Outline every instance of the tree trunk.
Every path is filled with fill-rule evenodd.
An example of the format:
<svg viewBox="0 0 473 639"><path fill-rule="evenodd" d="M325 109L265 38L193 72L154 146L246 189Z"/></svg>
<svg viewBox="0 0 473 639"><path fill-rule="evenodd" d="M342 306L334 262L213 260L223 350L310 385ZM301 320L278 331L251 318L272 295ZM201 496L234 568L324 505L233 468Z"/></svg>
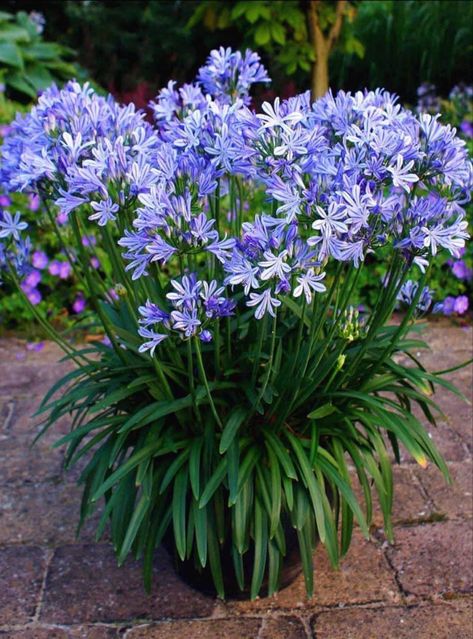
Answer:
<svg viewBox="0 0 473 639"><path fill-rule="evenodd" d="M328 66L329 58L327 49L324 47L322 50L318 50L316 60L312 67L311 95L313 101L325 95L329 88L329 68Z"/></svg>
<svg viewBox="0 0 473 639"><path fill-rule="evenodd" d="M318 11L321 0L308 0L307 5L307 17L311 42L315 56L315 61L312 66L311 81L311 96L313 101L325 95L329 88L329 59L330 53L341 32L346 4L346 0L337 0L335 21L332 26L328 34L324 35L320 26Z"/></svg>

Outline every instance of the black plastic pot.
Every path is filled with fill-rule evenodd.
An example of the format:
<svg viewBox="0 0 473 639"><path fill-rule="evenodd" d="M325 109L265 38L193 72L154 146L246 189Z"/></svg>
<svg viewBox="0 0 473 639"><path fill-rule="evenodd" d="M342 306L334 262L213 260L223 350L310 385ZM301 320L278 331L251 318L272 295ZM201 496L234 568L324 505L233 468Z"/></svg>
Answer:
<svg viewBox="0 0 473 639"><path fill-rule="evenodd" d="M176 571L183 581L195 589L207 595L216 596L216 592L208 561L204 569L192 559L182 561L176 554L172 529L163 541L163 545L173 558ZM243 562L245 581L245 588L241 591L235 576L230 543L226 543L222 548L221 557L225 598L240 599L250 599L250 586L254 560L254 546L250 547L243 557ZM286 554L282 561L279 585L279 590L291 584L299 575L302 571L302 567L296 530L288 524L284 527L286 546ZM268 585L268 566L266 568L260 593L263 597L267 593Z"/></svg>

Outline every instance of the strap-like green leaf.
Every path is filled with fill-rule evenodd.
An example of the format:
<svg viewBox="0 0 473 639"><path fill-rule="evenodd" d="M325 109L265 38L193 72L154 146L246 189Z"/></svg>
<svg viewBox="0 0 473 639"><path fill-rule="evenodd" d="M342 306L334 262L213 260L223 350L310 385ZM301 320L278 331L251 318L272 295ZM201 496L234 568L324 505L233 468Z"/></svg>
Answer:
<svg viewBox="0 0 473 639"><path fill-rule="evenodd" d="M219 451L221 455L226 452L231 444L246 416L247 411L240 407L236 407L229 416L221 436Z"/></svg>

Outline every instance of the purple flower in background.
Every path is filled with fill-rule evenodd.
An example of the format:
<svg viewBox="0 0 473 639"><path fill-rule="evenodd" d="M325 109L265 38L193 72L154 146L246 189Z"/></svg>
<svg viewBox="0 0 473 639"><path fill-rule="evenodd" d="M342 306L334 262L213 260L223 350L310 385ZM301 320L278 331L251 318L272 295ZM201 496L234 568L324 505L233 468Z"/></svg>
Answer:
<svg viewBox="0 0 473 639"><path fill-rule="evenodd" d="M93 256L90 261L91 266L95 269L101 268L100 267L100 262L98 258L94 256Z"/></svg>
<svg viewBox="0 0 473 639"><path fill-rule="evenodd" d="M34 288L38 285L41 280L41 273L37 270L32 270L26 277L24 281L24 285L30 289Z"/></svg>
<svg viewBox="0 0 473 639"><path fill-rule="evenodd" d="M43 350L45 345L44 342L27 342L26 346L26 350L28 351L39 352Z"/></svg>
<svg viewBox="0 0 473 639"><path fill-rule="evenodd" d="M456 298L454 305L454 312L460 314L460 315L465 313L468 309L469 305L469 301L467 296L465 295L461 295Z"/></svg>
<svg viewBox="0 0 473 639"><path fill-rule="evenodd" d="M79 314L83 312L86 306L86 301L83 295L82 294L78 294L72 305L72 309L74 313Z"/></svg>
<svg viewBox="0 0 473 639"><path fill-rule="evenodd" d="M0 194L0 206L5 207L6 207L10 206L11 202L11 200L8 195L2 194Z"/></svg>
<svg viewBox="0 0 473 639"><path fill-rule="evenodd" d="M42 270L43 269L47 267L48 263L48 259L47 255L42 251L38 250L33 253L32 258L32 264L34 268Z"/></svg>
<svg viewBox="0 0 473 639"><path fill-rule="evenodd" d="M82 239L82 245L85 247L95 246L97 242L96 238L94 236L88 235L90 236L84 236Z"/></svg>
<svg viewBox="0 0 473 639"><path fill-rule="evenodd" d="M37 305L41 302L42 298L42 296L38 289L33 288L27 292L26 293L27 297L31 303L31 304L36 305Z"/></svg>
<svg viewBox="0 0 473 639"><path fill-rule="evenodd" d="M28 208L33 212L37 211L39 209L40 205L40 199L38 195L36 194L29 194L28 197L29 205L28 203Z"/></svg>
<svg viewBox="0 0 473 639"><path fill-rule="evenodd" d="M472 275L472 270L468 268L463 260L458 260L453 263L452 267L452 271L455 276L459 279L463 280L467 280L471 279Z"/></svg>
<svg viewBox="0 0 473 639"><path fill-rule="evenodd" d="M48 271L52 276L57 276L61 279L68 279L71 273L71 265L67 262L62 262L58 260L53 260L49 265Z"/></svg>
<svg viewBox="0 0 473 639"><path fill-rule="evenodd" d="M111 301L115 301L119 299L119 297L115 289L114 288L110 288L108 291L108 296L110 300Z"/></svg>
<svg viewBox="0 0 473 639"><path fill-rule="evenodd" d="M42 34L46 23L46 20L44 16L41 12L32 10L28 15L29 18L35 27L38 34Z"/></svg>
<svg viewBox="0 0 473 639"><path fill-rule="evenodd" d="M413 303L418 291L418 283L408 279L403 285L398 294L397 299L401 305L409 307ZM417 302L416 311L422 313L428 311L432 305L432 292L427 285L422 290Z"/></svg>
<svg viewBox="0 0 473 639"><path fill-rule="evenodd" d="M463 120L465 121L462 121L459 128L460 128L461 133L465 136L469 138L473 138L473 122L467 120Z"/></svg>
<svg viewBox="0 0 473 639"><path fill-rule="evenodd" d="M443 307L442 305L444 315L451 315L454 311L455 304L456 300L453 296L447 296L443 302Z"/></svg>
<svg viewBox="0 0 473 639"><path fill-rule="evenodd" d="M1 125L0 128L0 137L6 137L11 130L12 127L9 125ZM0 88L0 93L4 92L1 89ZM0 86L5 86L0 83Z"/></svg>
<svg viewBox="0 0 473 639"><path fill-rule="evenodd" d="M67 223L68 219L67 213L63 212L60 212L56 217L56 222L61 226Z"/></svg>

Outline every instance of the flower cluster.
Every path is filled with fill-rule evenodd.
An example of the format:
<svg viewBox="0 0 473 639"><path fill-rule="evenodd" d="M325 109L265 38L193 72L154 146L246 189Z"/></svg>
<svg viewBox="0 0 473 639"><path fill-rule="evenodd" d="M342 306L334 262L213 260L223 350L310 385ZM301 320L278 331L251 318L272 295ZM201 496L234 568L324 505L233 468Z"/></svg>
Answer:
<svg viewBox="0 0 473 639"><path fill-rule="evenodd" d="M91 206L89 218L102 225L114 218L120 206L125 206L153 181L148 163L158 141L151 128L133 106L122 107L112 99L99 96L86 84L82 86L72 80L61 91L54 85L41 95L36 106L26 115L18 115L7 134L2 149L1 181L6 190L36 191L53 198L61 213L66 216L77 207L86 203Z"/></svg>
<svg viewBox="0 0 473 639"><path fill-rule="evenodd" d="M417 299L416 307L416 311L418 314L425 313L432 307L433 301L433 297L431 289L427 286L423 287L419 296L417 295L420 285L412 280L407 280L402 286L397 296L397 299L401 308L409 308Z"/></svg>
<svg viewBox="0 0 473 639"><path fill-rule="evenodd" d="M171 81L152 105L157 125L152 128L132 106L122 107L73 82L60 91L54 87L45 93L29 115L17 117L3 149L2 180L11 187L51 194L63 215L76 210L98 226L117 225L121 235L118 242L133 279L167 277L167 306L140 298L140 335L146 341L143 349L152 351L173 331L186 338L196 335L208 341L211 322L247 306L258 320L271 315L290 297L302 305L309 305L326 290L325 281L338 262L340 268L360 268L367 255L387 246L406 272L415 264L423 271L441 248L458 258L468 236L464 207L471 195L473 172L465 146L453 128L427 112L416 114L399 106L396 97L384 91L330 94L311 105L309 93L263 105L261 114L249 108L249 88L256 82L269 81L257 55L222 49L213 52L194 83L179 88Z"/></svg>
<svg viewBox="0 0 473 639"><path fill-rule="evenodd" d="M244 55L238 51L234 52L229 48L221 47L211 52L205 66L201 67L198 73L197 80L204 92L213 98L225 102L234 102L238 99L242 99L244 103L250 103L249 92L254 83L269 83L270 79L257 53L247 50Z"/></svg>
<svg viewBox="0 0 473 639"><path fill-rule="evenodd" d="M139 335L146 340L140 348L140 352L150 351L152 355L155 349L168 335L170 331L176 331L182 338L189 338L197 334L202 342L210 342L213 336L211 331L206 327L214 320L231 316L235 308L235 302L224 295L225 289L219 286L215 279L209 282L197 280L197 276L193 273L182 277L181 281L172 280L173 291L168 293L166 297L171 304L173 310L169 313L161 309L155 304L148 300L145 305L139 308L140 318L140 324ZM156 333L158 326L166 332Z"/></svg>
<svg viewBox="0 0 473 639"><path fill-rule="evenodd" d="M12 215L7 209L0 212L0 285L2 280L2 271L8 271L11 267L17 272L20 277L26 274L30 268L29 264L31 251L31 242L29 238L24 236L24 232L27 228L28 224L22 220L19 211Z"/></svg>

